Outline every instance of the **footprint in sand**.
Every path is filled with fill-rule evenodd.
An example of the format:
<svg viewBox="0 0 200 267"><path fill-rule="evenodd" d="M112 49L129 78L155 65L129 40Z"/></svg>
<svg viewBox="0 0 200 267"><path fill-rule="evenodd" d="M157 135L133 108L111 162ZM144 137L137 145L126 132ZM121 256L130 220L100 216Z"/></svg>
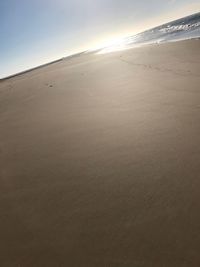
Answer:
<svg viewBox="0 0 200 267"><path fill-rule="evenodd" d="M53 87L53 85L51 84L46 83L45 85L49 87Z"/></svg>

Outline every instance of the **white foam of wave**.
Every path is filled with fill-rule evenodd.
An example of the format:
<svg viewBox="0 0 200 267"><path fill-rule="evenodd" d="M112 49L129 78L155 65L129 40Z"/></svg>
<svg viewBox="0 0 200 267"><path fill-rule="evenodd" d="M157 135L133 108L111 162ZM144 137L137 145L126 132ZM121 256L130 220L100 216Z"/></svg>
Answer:
<svg viewBox="0 0 200 267"><path fill-rule="evenodd" d="M160 29L160 32L165 33L169 33L177 31L187 31L200 26L200 22L196 22L198 23L191 24L187 24L183 25L183 24L175 26L170 26L169 24L166 28Z"/></svg>

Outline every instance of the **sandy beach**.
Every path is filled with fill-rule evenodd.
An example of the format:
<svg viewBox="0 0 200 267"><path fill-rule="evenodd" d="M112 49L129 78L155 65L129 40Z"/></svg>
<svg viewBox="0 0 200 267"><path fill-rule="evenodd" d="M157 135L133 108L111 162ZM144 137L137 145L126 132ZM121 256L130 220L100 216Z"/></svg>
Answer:
<svg viewBox="0 0 200 267"><path fill-rule="evenodd" d="M200 81L200 40L189 40L175 43L154 45L106 54L98 55L94 53L83 54L78 57L67 59L0 82L0 267L189 267L200 267Z"/></svg>

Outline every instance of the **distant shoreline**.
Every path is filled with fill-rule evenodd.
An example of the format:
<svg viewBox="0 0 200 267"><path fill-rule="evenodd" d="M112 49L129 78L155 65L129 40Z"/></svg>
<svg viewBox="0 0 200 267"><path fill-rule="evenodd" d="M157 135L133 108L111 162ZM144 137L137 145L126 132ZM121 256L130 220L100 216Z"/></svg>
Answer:
<svg viewBox="0 0 200 267"><path fill-rule="evenodd" d="M66 59L70 59L70 58L78 56L86 52L84 51L79 53L73 54L71 55L66 57L60 58L56 60L50 62L37 66L30 69L25 70L21 72L16 73L3 78L0 78L0 82L3 81L8 80L12 78L17 77L30 72L44 67L60 62Z"/></svg>
<svg viewBox="0 0 200 267"><path fill-rule="evenodd" d="M46 67L53 64L60 62L64 60L73 58L79 56L88 52L89 54L90 52L88 51L85 51L65 57L49 62L35 67L18 73L13 74L3 78L0 78L0 82L2 82L8 80L12 78L17 77L30 72L37 70L41 68ZM141 43L140 47L151 45L158 45L156 44L162 45L173 42L179 42L193 40L200 40L200 37L196 37L187 39L180 40L176 40L168 41L160 43L154 42L156 43L142 44ZM98 49L91 52L92 53L94 53L98 51L104 49L102 48L103 49ZM130 49L138 48L138 46L136 47L130 47Z"/></svg>
<svg viewBox="0 0 200 267"><path fill-rule="evenodd" d="M43 64L30 69L28 69L24 71L10 75L4 78L1 78L0 81L8 80L9 79L15 77L20 76L29 72L33 71L37 69L39 69L46 66L62 61L64 59L60 59L47 63Z"/></svg>
<svg viewBox="0 0 200 267"><path fill-rule="evenodd" d="M84 51L64 57L58 59L38 66L10 75L6 77L0 78L0 82L7 80L11 78L19 76L38 69L52 64L57 63L63 60L68 59L79 56L82 54L89 53L96 53L94 52L105 50L111 46L106 46L99 49L94 50L90 50ZM164 41L159 41L159 38L163 38L162 36L157 37L152 39L152 35L149 41L148 40L148 39L141 42L140 41L135 43L133 41L133 46L129 46L131 49L134 48L134 45L136 45L136 47L141 47L145 45L162 44L173 42L177 42L182 41L200 39L200 36L191 36L185 35L187 36L182 36L182 38L178 37L178 39L174 38L170 39L166 39L164 38ZM200 12L198 12L188 16L175 20L150 29L144 31L132 36L128 36L124 39L128 38L137 37L141 35L142 34L148 35L150 31L156 31L160 32L160 31L164 25L168 30L168 27L171 27L172 23L174 28L179 27L184 25L184 20L193 18L198 15L200 16ZM191 26L190 21L188 25L187 23L186 26ZM199 18L197 19L198 23L196 24L200 23ZM114 52L111 48L110 52ZM121 50L117 50L115 51L119 51Z"/></svg>

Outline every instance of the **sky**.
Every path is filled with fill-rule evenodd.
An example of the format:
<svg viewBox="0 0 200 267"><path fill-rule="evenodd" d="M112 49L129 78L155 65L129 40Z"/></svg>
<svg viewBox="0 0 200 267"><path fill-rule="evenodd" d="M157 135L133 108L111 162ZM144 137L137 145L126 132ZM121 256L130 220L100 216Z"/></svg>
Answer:
<svg viewBox="0 0 200 267"><path fill-rule="evenodd" d="M100 48L111 43L116 39L135 34L142 31L169 21L200 11L200 0L101 0L0 0L0 78L46 63L71 54L90 49Z"/></svg>

